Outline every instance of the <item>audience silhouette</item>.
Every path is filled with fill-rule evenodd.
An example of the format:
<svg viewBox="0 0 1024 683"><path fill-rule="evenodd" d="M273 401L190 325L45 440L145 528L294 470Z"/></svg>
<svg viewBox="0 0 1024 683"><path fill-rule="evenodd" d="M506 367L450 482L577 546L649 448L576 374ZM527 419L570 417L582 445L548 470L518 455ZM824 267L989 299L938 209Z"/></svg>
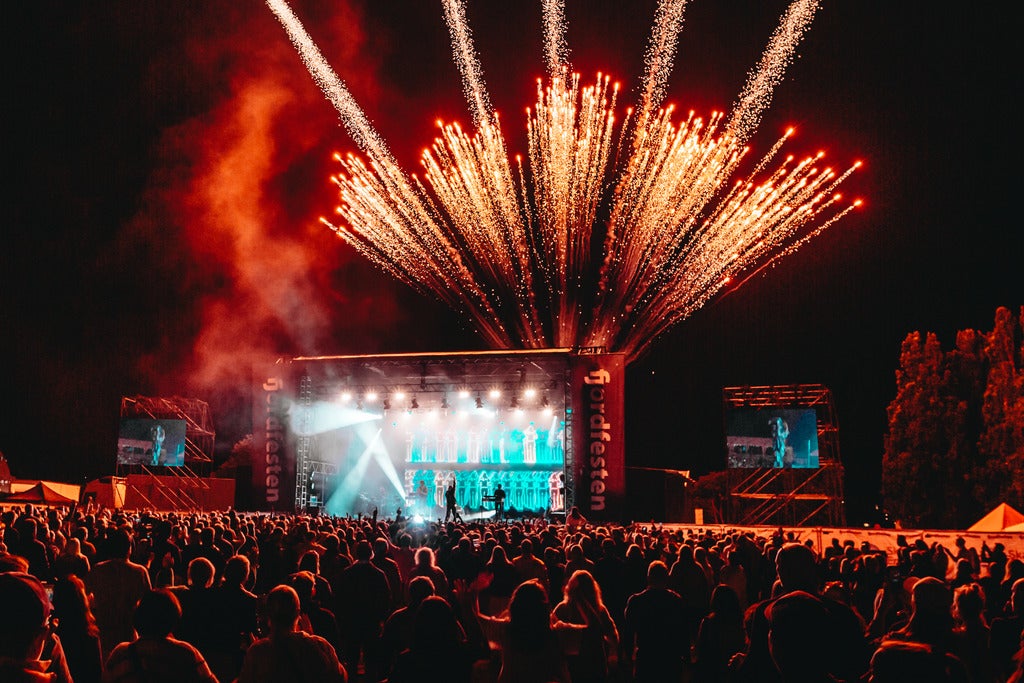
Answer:
<svg viewBox="0 0 1024 683"><path fill-rule="evenodd" d="M25 506L0 513L0 679L68 682L152 680L247 682L332 680L371 683L444 680L459 683L668 683L810 681L849 683L919 680L1023 683L1024 567L1016 547L978 545L965 534L952 547L903 538L892 555L837 532L821 553L792 531L601 523L559 524L543 519L453 521L226 511L169 512L109 510L90 505L68 511Z"/></svg>

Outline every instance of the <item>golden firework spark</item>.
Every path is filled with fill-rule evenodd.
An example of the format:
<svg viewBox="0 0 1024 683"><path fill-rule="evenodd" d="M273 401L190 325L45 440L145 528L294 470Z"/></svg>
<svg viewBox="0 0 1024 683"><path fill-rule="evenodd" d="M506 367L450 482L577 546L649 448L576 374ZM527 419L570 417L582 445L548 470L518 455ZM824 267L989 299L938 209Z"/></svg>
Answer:
<svg viewBox="0 0 1024 683"><path fill-rule="evenodd" d="M836 189L859 164L840 172L824 165L821 156L775 162L790 130L742 177L737 177L750 140L818 7L818 0L795 0L787 10L729 116L716 112L706 119L691 112L679 121L673 106L662 107L686 0L661 0L649 42L640 100L619 122L615 116L619 88L604 74L585 87L568 66L563 0L543 0L546 81L538 81L537 102L527 112L528 165L510 158L466 21L463 0L443 0L444 14L476 130L439 122L439 136L422 157L424 182L403 172L341 81L329 67L284 0L266 0L369 163L353 154L340 159L338 221L323 221L369 259L401 281L440 300L469 318L488 342L496 348L600 347L635 358L661 333L691 315L733 281L792 252L851 211L858 203L842 204Z"/></svg>

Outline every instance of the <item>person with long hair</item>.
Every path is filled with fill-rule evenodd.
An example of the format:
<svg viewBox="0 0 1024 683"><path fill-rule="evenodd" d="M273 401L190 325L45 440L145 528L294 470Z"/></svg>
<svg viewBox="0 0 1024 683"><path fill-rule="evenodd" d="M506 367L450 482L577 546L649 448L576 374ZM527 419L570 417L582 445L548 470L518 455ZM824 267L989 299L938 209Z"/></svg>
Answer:
<svg viewBox="0 0 1024 683"><path fill-rule="evenodd" d="M495 544L491 552L490 558L484 566L483 570L489 573L492 578L487 588L480 593L483 603L482 610L491 616L500 614L507 609L512 593L522 580L511 561L509 560L504 546Z"/></svg>
<svg viewBox="0 0 1024 683"><path fill-rule="evenodd" d="M729 662L733 656L744 649L745 642L744 625L744 617L736 591L730 585L718 584L712 592L710 612L701 622L695 647L694 680L712 682L724 680L727 676Z"/></svg>
<svg viewBox="0 0 1024 683"><path fill-rule="evenodd" d="M78 538L72 537L67 539L62 549L53 562L53 573L56 580L72 573L82 579L87 576L91 568L90 560L82 553L81 542Z"/></svg>
<svg viewBox="0 0 1024 683"><path fill-rule="evenodd" d="M487 641L495 645L500 653L500 666L496 683L572 683L566 656L566 646L558 634L582 627L559 622L552 617L546 589L539 580L531 579L520 584L513 592L506 615L494 616L482 614L479 609L478 598L479 589L487 584L490 575L483 572L473 584L468 584L469 605L478 622Z"/></svg>
<svg viewBox="0 0 1024 683"><path fill-rule="evenodd" d="M55 632L60 640L72 679L77 683L98 683L102 679L103 665L98 626L90 608L84 583L80 577L75 574L68 574L54 583L52 598L53 614L56 623Z"/></svg>
<svg viewBox="0 0 1024 683"><path fill-rule="evenodd" d="M562 601L555 606L552 612L555 619L562 622L584 626L577 651L568 655L568 665L573 683L602 683L610 679L611 661L617 656L619 636L615 623L603 600L601 588L588 570L577 570L566 580Z"/></svg>
<svg viewBox="0 0 1024 683"><path fill-rule="evenodd" d="M434 586L435 594L448 598L452 595L450 585L445 571L437 565L435 552L430 546L422 546L416 550L414 557L415 563L410 570L406 586L406 592L408 588L408 584L415 576L424 576L430 579Z"/></svg>
<svg viewBox="0 0 1024 683"><path fill-rule="evenodd" d="M954 589L953 612L956 624L954 628L954 652L964 664L970 676L972 683L992 683L995 679L991 653L990 628L984 616L985 599L981 586L976 583L968 583Z"/></svg>

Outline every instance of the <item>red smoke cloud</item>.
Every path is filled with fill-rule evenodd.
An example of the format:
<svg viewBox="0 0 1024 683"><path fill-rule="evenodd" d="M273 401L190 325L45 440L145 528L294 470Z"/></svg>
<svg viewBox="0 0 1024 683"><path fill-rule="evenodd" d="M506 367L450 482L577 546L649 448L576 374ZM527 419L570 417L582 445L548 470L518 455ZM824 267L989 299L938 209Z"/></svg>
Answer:
<svg viewBox="0 0 1024 683"><path fill-rule="evenodd" d="M151 347L142 351L138 371L156 395L193 395L209 401L219 424L240 435L247 431L249 398L254 378L281 356L408 351L429 346L432 329L450 326L444 317L429 315L437 306L388 278L351 250L317 219L334 209L336 192L328 177L337 170L331 155L355 149L331 106L320 92L269 9L262 4L243 8L227 7L219 18L203 17L201 31L183 31L185 46L169 47L154 69L154 81L170 81L188 93L193 114L161 133L157 160L141 209L121 238L120 251L144 251L167 282L158 296L174 300ZM331 5L329 17L296 3L295 9L333 66L365 109L372 110L386 95L378 85L375 48L367 45L362 15L347 4ZM414 310L435 319L413 325Z"/></svg>
<svg viewBox="0 0 1024 683"><path fill-rule="evenodd" d="M152 374L160 392L205 394L231 386L249 389L253 371L283 355L365 352L380 338L407 320L395 297L409 296L366 264L317 220L334 206L332 152L353 148L332 107L318 90L268 8L260 5L241 15L232 10L209 32L188 37L184 52L206 85L200 112L164 132L145 210L132 222L132 240L157 241L163 251L184 251L183 272L176 295L192 321L167 324L159 347L143 358L141 366ZM329 18L301 12L336 70L365 103L381 96L375 81L376 64L366 49L361 15L346 5L331 6Z"/></svg>

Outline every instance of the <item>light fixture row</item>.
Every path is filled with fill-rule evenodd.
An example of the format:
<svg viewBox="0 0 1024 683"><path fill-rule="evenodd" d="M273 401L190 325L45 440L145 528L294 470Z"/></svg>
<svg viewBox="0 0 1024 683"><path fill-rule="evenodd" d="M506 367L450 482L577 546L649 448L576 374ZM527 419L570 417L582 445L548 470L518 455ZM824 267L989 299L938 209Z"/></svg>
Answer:
<svg viewBox="0 0 1024 683"><path fill-rule="evenodd" d="M418 410L421 406L416 394L408 394L402 389L381 394L371 388L358 392L344 390L337 397L338 402L345 404L355 401L357 408L361 410L365 404L380 404L384 410L390 410L394 406L402 406L409 410ZM547 391L539 391L531 386L518 391L509 392L508 407L512 409L522 408L526 405L547 409L550 405ZM459 389L456 393L457 399L466 400L474 398L475 407L482 410L485 406L485 393L479 390ZM503 398L504 392L496 387L486 391L487 403L492 406ZM446 391L442 395L440 407L443 411L453 408Z"/></svg>

